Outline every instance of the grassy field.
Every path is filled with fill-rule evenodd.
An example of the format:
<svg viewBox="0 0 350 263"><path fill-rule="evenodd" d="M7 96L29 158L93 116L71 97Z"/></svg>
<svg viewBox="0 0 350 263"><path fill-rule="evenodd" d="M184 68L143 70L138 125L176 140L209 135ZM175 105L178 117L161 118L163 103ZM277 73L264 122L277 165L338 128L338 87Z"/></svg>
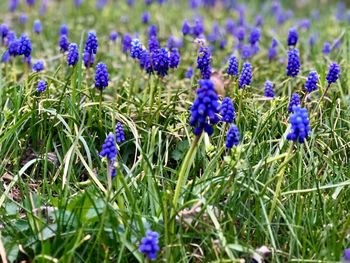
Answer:
<svg viewBox="0 0 350 263"><path fill-rule="evenodd" d="M107 1L106 5L96 9L96 1L85 0L80 7L76 7L73 0L38 1L31 7L23 0L13 12L8 11L8 1L2 0L0 22L14 32L18 40L24 32L31 40L31 63L43 61L45 69L35 73L22 55L12 56L5 61L10 47L9 36L2 37L0 52L3 61L0 65L0 262L147 262L151 260L138 248L148 229L157 232L159 240L156 262L340 262L344 249L350 247L350 37L349 6L336 5L335 1L287 1L280 4L268 1L249 1L244 5L224 6L223 1L216 1L217 5L191 8L188 1L167 1L161 5L156 1L148 6L140 0L129 6L125 1ZM219 96L219 105L224 97L231 97L235 110L235 119L240 135L239 144L227 150L225 143L230 124L218 121L211 136L203 131L196 136L190 123L191 107L197 97L198 82L202 77L197 65L200 47L210 48L211 79ZM179 66L168 70L164 77L141 69L138 61L122 50L122 39L127 33L143 42L143 49L148 49L149 27L152 23L158 27L157 39L162 47L177 45L181 58ZM288 107L292 92L301 96L300 106L308 110L311 131L303 144L286 139L291 130ZM295 77L286 76L288 31L293 27L297 28L299 39L296 45L300 55L300 73ZM231 53L238 58L240 73L245 60L252 65L252 82L242 89L238 88L238 77L226 73ZM114 133L117 122L124 126L125 141L116 144L118 152L116 159L110 160L100 156L107 134ZM79 61L73 66L67 65L67 52L60 51L60 26L65 23L69 28L68 41L78 45ZM92 67L84 67L85 44L90 30L96 32L98 48ZM258 51L248 59L243 59L240 44L250 47L249 34L257 27L261 34ZM101 91L95 87L96 65L101 61L108 67L109 85ZM203 17L204 31L199 40L193 34L183 35L182 28L185 18L193 27L194 19ZM329 86L326 78L331 62L336 62L341 68L340 78ZM316 90L309 94L305 88L305 82L313 69L319 78ZM267 79L274 84L275 98L264 97L264 84ZM272 39L276 39L276 58L269 60L268 56ZM36 91L40 80L47 81L44 93ZM39 18L42 31L35 34L33 24ZM237 40L240 29L245 32L245 44ZM331 53L324 52L324 42L331 42ZM148 25L141 17L146 10L150 16ZM189 66L195 71L191 78L185 77ZM109 34L114 31L119 33L117 39L112 41ZM228 18L234 21L232 33L227 25ZM263 18L263 23L255 25L258 14ZM176 44L168 40L172 35Z"/></svg>

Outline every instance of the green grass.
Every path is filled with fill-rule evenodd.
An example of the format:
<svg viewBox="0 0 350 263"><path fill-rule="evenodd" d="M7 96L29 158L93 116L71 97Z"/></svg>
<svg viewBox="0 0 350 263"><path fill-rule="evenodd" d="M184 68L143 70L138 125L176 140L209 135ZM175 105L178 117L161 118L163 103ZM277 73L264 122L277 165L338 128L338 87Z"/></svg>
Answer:
<svg viewBox="0 0 350 263"><path fill-rule="evenodd" d="M251 61L254 70L252 85L238 94L230 79L225 88L233 100L237 111L240 99L242 106L236 123L242 136L238 146L229 151L224 148L224 136L228 127L218 123L213 136L202 135L192 149L195 138L189 125L189 109L194 99L199 73L191 81L183 78L188 66L196 66L197 47L189 36L185 41L179 69L171 71L165 79L145 75L133 60L121 52L120 42L113 44L108 41L110 29L122 32L139 32L141 40L146 43L147 26L141 24L140 17L145 5L139 3L131 10L123 3L111 3L101 11L95 11L93 1L87 1L79 11L74 10L71 1L56 1L49 4L48 14L41 18L44 30L40 37L31 33L32 23L38 16L38 11L21 7L30 17L25 27L17 23L18 13L7 13L0 19L8 22L17 33L28 31L33 43L32 59L44 59L46 68L43 73L33 73L17 57L14 62L0 65L0 256L6 256L10 262L25 260L32 262L144 262L146 258L136 249L147 228L160 233L160 250L157 261L170 262L238 262L242 259L259 258L255 250L264 245L272 251L267 262L339 262L344 249L350 246L349 232L350 166L350 51L349 24L334 20L328 5L321 5L321 20L314 22L310 31L300 31L301 74L295 79L286 79L285 65L276 60L268 64L266 54L273 35L279 40L279 57L285 56L285 39L292 20L277 28L266 7L259 8L254 0L247 8L247 21L253 22L258 9L265 15L260 51ZM95 29L100 43L96 59L108 65L111 84L104 91L101 105L98 91L94 89L94 69L86 70L80 61L75 68L68 68L57 46L59 25L64 22L70 26L70 41L78 43L82 52L88 30ZM285 139L288 129L288 104L290 91L304 93L305 79L311 69L317 70L321 80L319 88L303 106L308 107L312 132L305 144L293 144ZM184 1L177 4L149 6L153 23L159 24L161 42L164 46L169 35L181 36L180 29L184 18L192 18L192 12ZM117 174L109 191L106 164L98 155L107 134L112 131L118 121L124 124L127 140L119 146ZM340 80L332 86L318 107L319 99L325 90L325 75L330 61L337 61L343 70ZM227 17L237 18L237 14L218 7L218 10L200 9L208 32L215 19L223 25ZM228 48L211 54L214 70L225 73L226 65L221 62L229 55L235 39L229 36ZM323 42L342 37L342 46L328 57L321 55ZM277 96L273 101L263 98L263 83L268 79L274 82ZM35 91L38 79L45 79L48 83L48 90L40 95ZM315 31L319 31L319 40L311 51L308 45L308 36ZM293 10L298 19L315 6ZM1 11L7 9L3 0L0 4ZM119 17L128 15L129 23ZM221 80L229 80L223 73ZM1 55L6 48L0 47Z"/></svg>

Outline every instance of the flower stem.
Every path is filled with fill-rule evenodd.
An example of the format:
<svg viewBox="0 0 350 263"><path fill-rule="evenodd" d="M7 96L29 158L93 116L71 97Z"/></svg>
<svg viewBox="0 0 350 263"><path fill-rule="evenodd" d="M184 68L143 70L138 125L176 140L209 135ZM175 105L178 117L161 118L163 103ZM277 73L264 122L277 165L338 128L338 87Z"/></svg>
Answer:
<svg viewBox="0 0 350 263"><path fill-rule="evenodd" d="M294 144L293 142L290 146L282 164L280 165L278 169L277 180L276 191L275 189L274 197L272 201L272 203L269 215L269 222L271 222L274 214L277 202L280 196L283 179L285 170L289 161L290 155L291 155Z"/></svg>
<svg viewBox="0 0 350 263"><path fill-rule="evenodd" d="M101 131L102 129L102 90L100 90L99 103L99 124Z"/></svg>
<svg viewBox="0 0 350 263"><path fill-rule="evenodd" d="M172 216L175 216L178 204L181 191L182 188L187 178L188 172L193 159L196 152L196 148L198 144L201 137L201 135L199 135L195 137L195 138L183 161L180 169L178 178L175 190L175 192L173 200L173 209Z"/></svg>

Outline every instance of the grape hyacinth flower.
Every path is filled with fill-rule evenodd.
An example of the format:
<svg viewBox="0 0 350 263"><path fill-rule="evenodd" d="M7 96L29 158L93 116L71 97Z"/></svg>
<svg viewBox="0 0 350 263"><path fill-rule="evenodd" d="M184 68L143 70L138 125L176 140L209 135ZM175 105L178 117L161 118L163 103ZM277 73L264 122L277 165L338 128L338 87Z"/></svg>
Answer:
<svg viewBox="0 0 350 263"><path fill-rule="evenodd" d="M194 73L194 69L192 67L188 67L188 68L185 74L185 78L190 79L191 79Z"/></svg>
<svg viewBox="0 0 350 263"><path fill-rule="evenodd" d="M269 61L270 61L274 60L277 55L277 51L275 47L270 47L268 51L268 57Z"/></svg>
<svg viewBox="0 0 350 263"><path fill-rule="evenodd" d="M97 54L98 42L95 32L91 31L88 34L88 36L85 45L84 51L90 54Z"/></svg>
<svg viewBox="0 0 350 263"><path fill-rule="evenodd" d="M142 238L142 239L139 246L139 251L144 254L151 260L155 260L157 256L157 253L160 249L158 244L159 242L158 237L158 233L150 230L147 230L146 235L146 237Z"/></svg>
<svg viewBox="0 0 350 263"><path fill-rule="evenodd" d="M47 85L46 81L42 80L40 80L37 85L37 92L41 93L45 91L47 87Z"/></svg>
<svg viewBox="0 0 350 263"><path fill-rule="evenodd" d="M259 29L257 28L253 28L250 34L249 41L252 46L256 44L256 43L260 41L261 34Z"/></svg>
<svg viewBox="0 0 350 263"><path fill-rule="evenodd" d="M59 42L60 50L61 52L65 52L68 51L69 47L70 44L66 35L62 35L60 38Z"/></svg>
<svg viewBox="0 0 350 263"><path fill-rule="evenodd" d="M119 32L113 31L111 33L110 31L110 36L109 37L111 41L115 42L117 39L119 34L117 33Z"/></svg>
<svg viewBox="0 0 350 263"><path fill-rule="evenodd" d="M150 52L152 53L159 49L160 47L159 41L158 40L156 36L151 36L148 41L148 47Z"/></svg>
<svg viewBox="0 0 350 263"><path fill-rule="evenodd" d="M18 55L24 55L26 57L30 57L30 56L32 49L31 41L27 35L23 34L19 40L18 41Z"/></svg>
<svg viewBox="0 0 350 263"><path fill-rule="evenodd" d="M229 62L229 63L226 73L229 75L233 76L237 76L238 74L238 62L237 58L233 55L231 55Z"/></svg>
<svg viewBox="0 0 350 263"><path fill-rule="evenodd" d="M154 69L158 74L159 76L163 77L166 75L167 75L169 67L169 56L168 52L165 48L161 48L152 53L152 60Z"/></svg>
<svg viewBox="0 0 350 263"><path fill-rule="evenodd" d="M348 248L344 250L343 257L344 263L349 263L350 261L350 248Z"/></svg>
<svg viewBox="0 0 350 263"><path fill-rule="evenodd" d="M115 143L114 135L111 131L111 133L109 133L105 140L104 145L103 143L102 149L100 153L100 157L106 157L108 161L114 161L118 152Z"/></svg>
<svg viewBox="0 0 350 263"><path fill-rule="evenodd" d="M264 19L262 15L258 14L256 17L255 22L255 26L258 27L263 25L264 21Z"/></svg>
<svg viewBox="0 0 350 263"><path fill-rule="evenodd" d="M290 117L291 128L290 132L287 136L287 139L293 141L297 141L300 143L304 143L305 139L309 136L311 129L309 125L309 121L307 109L306 108L302 108L298 106L294 106L293 108L293 112Z"/></svg>
<svg viewBox="0 0 350 263"><path fill-rule="evenodd" d="M8 50L4 52L1 58L1 62L4 63L8 62L9 60L10 62L10 55Z"/></svg>
<svg viewBox="0 0 350 263"><path fill-rule="evenodd" d="M31 7L35 5L35 0L26 0L27 4L27 5Z"/></svg>
<svg viewBox="0 0 350 263"><path fill-rule="evenodd" d="M189 35L191 32L191 27L188 21L189 20L184 20L182 27L182 31L183 35Z"/></svg>
<svg viewBox="0 0 350 263"><path fill-rule="evenodd" d="M177 68L180 62L180 55L177 48L173 48L172 50L171 48L169 59L169 67L173 69Z"/></svg>
<svg viewBox="0 0 350 263"><path fill-rule="evenodd" d="M9 32L9 29L7 25L5 24L1 24L0 27L1 41L2 41L1 43L3 44L5 39L7 36Z"/></svg>
<svg viewBox="0 0 350 263"><path fill-rule="evenodd" d="M136 38L134 39L133 39L131 43L130 56L135 59L139 59L141 58L142 48L143 50L142 45L142 44L140 40Z"/></svg>
<svg viewBox="0 0 350 263"><path fill-rule="evenodd" d="M130 34L125 34L123 35L122 44L122 52L124 53L128 53L130 51L131 47L131 45L132 39Z"/></svg>
<svg viewBox="0 0 350 263"><path fill-rule="evenodd" d="M28 18L29 17L25 14L21 14L19 17L19 22L22 26L23 25L27 22Z"/></svg>
<svg viewBox="0 0 350 263"><path fill-rule="evenodd" d="M250 63L246 62L245 64L244 62L242 69L241 74L238 81L238 86L240 89L250 85L252 78L252 67Z"/></svg>
<svg viewBox="0 0 350 263"><path fill-rule="evenodd" d="M221 121L228 123L232 123L235 117L235 108L234 108L232 100L228 97L225 97L222 101L221 107L220 109Z"/></svg>
<svg viewBox="0 0 350 263"><path fill-rule="evenodd" d="M245 35L245 28L243 27L239 27L236 32L236 36L238 40L240 43L244 41Z"/></svg>
<svg viewBox="0 0 350 263"><path fill-rule="evenodd" d="M37 60L37 62L33 64L32 68L34 72L39 72L44 70L44 66L43 62L39 60L38 62Z"/></svg>
<svg viewBox="0 0 350 263"><path fill-rule="evenodd" d="M289 103L288 110L288 112L292 112L293 111L293 107L295 106L299 106L300 104L300 98L299 94L295 93L293 93Z"/></svg>
<svg viewBox="0 0 350 263"><path fill-rule="evenodd" d="M83 57L83 62L85 67L88 68L89 68L94 64L95 60L95 55L87 52L84 52Z"/></svg>
<svg viewBox="0 0 350 263"><path fill-rule="evenodd" d="M41 33L42 29L42 25L40 21L40 19L39 21L38 19L34 21L33 28L33 32L39 34Z"/></svg>
<svg viewBox="0 0 350 263"><path fill-rule="evenodd" d="M194 102L190 110L191 112L190 124L194 129L193 133L198 137L204 130L209 136L213 134L214 130L213 125L218 123L219 121L218 113L220 108L218 101L218 96L212 81L206 79L199 80L199 86L200 86L197 90L197 97Z"/></svg>
<svg viewBox="0 0 350 263"><path fill-rule="evenodd" d="M74 3L76 7L80 7L82 5L83 1L84 0L74 0Z"/></svg>
<svg viewBox="0 0 350 263"><path fill-rule="evenodd" d="M306 89L308 93L310 93L315 90L317 90L318 76L316 71L311 71L309 75L305 84L305 89Z"/></svg>
<svg viewBox="0 0 350 263"><path fill-rule="evenodd" d="M201 19L195 19L193 29L192 27L192 32L195 37L198 37L202 35L204 31L204 28L203 23Z"/></svg>
<svg viewBox="0 0 350 263"><path fill-rule="evenodd" d="M14 57L18 55L18 50L19 42L15 36L14 37L14 38L10 41L8 45L8 49L9 55Z"/></svg>
<svg viewBox="0 0 350 263"><path fill-rule="evenodd" d="M240 138L240 134L238 128L235 124L231 124L230 127L230 128L227 133L226 140L226 147L227 149L231 149L233 146L237 146L239 142Z"/></svg>
<svg viewBox="0 0 350 263"><path fill-rule="evenodd" d="M337 63L333 63L329 66L329 69L328 73L326 77L326 79L328 83L328 85L330 85L338 80L340 72L340 68L338 64Z"/></svg>
<svg viewBox="0 0 350 263"><path fill-rule="evenodd" d="M323 51L323 54L327 55L331 53L331 48L332 50L331 45L329 42L325 42L323 48L322 53Z"/></svg>
<svg viewBox="0 0 350 263"><path fill-rule="evenodd" d="M197 67L201 72L203 80L204 79L210 79L211 75L211 67L210 62L211 58L210 53L208 48L206 47L201 46L199 52L197 60Z"/></svg>
<svg viewBox="0 0 350 263"><path fill-rule="evenodd" d="M150 13L148 12L144 12L142 15L141 19L143 24L148 24L150 19Z"/></svg>
<svg viewBox="0 0 350 263"><path fill-rule="evenodd" d="M119 122L116 125L115 129L116 135L116 141L117 143L121 143L125 141L125 137L123 125Z"/></svg>
<svg viewBox="0 0 350 263"><path fill-rule="evenodd" d="M249 45L243 45L241 51L241 58L244 60L250 59L252 55L251 48Z"/></svg>
<svg viewBox="0 0 350 263"><path fill-rule="evenodd" d="M227 33L228 33L232 35L234 34L235 28L235 22L230 18L228 18L225 23L226 34Z"/></svg>
<svg viewBox="0 0 350 263"><path fill-rule="evenodd" d="M291 47L291 46L295 46L297 44L298 40L298 33L296 29L297 28L291 28L289 31L289 32L287 40L287 45Z"/></svg>
<svg viewBox="0 0 350 263"><path fill-rule="evenodd" d="M293 78L297 76L299 74L300 68L300 62L299 53L297 49L290 49L288 52L288 61L286 69L286 72L287 76L293 77Z"/></svg>
<svg viewBox="0 0 350 263"><path fill-rule="evenodd" d="M68 38L69 32L69 30L67 25L66 24L62 24L60 27L60 35L63 36L61 35L66 35Z"/></svg>
<svg viewBox="0 0 350 263"><path fill-rule="evenodd" d="M95 80L95 87L97 88L101 91L108 86L109 76L107 66L103 63L101 62L96 65Z"/></svg>
<svg viewBox="0 0 350 263"><path fill-rule="evenodd" d="M79 59L79 56L78 45L74 43L71 43L69 46L68 50L67 59L67 64L70 66L75 66L77 63Z"/></svg>
<svg viewBox="0 0 350 263"><path fill-rule="evenodd" d="M15 10L17 9L19 2L19 0L9 0L8 6L8 10L11 12L17 11Z"/></svg>
<svg viewBox="0 0 350 263"><path fill-rule="evenodd" d="M158 33L158 27L155 25L150 25L148 29L148 33L149 39L152 35L153 36L157 37Z"/></svg>
<svg viewBox="0 0 350 263"><path fill-rule="evenodd" d="M275 85L272 82L267 80L265 83L264 92L264 96L267 97L273 98L275 95L273 87Z"/></svg>
<svg viewBox="0 0 350 263"><path fill-rule="evenodd" d="M149 53L146 49L143 49L141 55L140 60L139 58L140 67L146 71L149 74L153 73L153 69L151 59L151 57Z"/></svg>

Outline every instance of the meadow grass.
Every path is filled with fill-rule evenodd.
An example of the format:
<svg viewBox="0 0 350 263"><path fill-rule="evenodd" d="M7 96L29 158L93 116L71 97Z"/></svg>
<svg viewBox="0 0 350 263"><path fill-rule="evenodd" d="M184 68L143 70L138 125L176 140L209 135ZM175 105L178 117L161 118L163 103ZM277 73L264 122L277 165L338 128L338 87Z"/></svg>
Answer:
<svg viewBox="0 0 350 263"><path fill-rule="evenodd" d="M81 8L75 8L72 1L51 1L46 14L40 18L44 31L39 35L32 33L32 22L38 18L38 5L31 9L22 4L16 13L3 12L0 21L8 23L13 31L29 33L33 47L32 58L45 60L45 72L35 73L17 57L12 63L0 64L0 256L13 262L147 262L137 247L148 228L158 232L160 249L157 260L167 262L238 262L242 259L271 262L339 262L344 249L350 246L349 232L350 224L350 96L350 38L349 23L333 18L334 5L307 6L302 9L294 8L295 17L278 27L269 12L270 2L260 6L259 1L247 3L246 18L251 24L258 12L264 15L260 52L252 58L253 83L244 90L236 90L237 80L225 75L229 55L234 44L234 37L229 36L227 49L212 54L212 65L225 85L226 94L232 98L236 109L236 123L241 134L240 144L229 151L225 149L226 124L218 123L212 136L205 134L195 137L189 124L189 110L195 98L195 92L200 75L197 69L192 79L183 78L188 66L196 67L197 47L190 36L184 38L180 66L164 78L144 73L130 56L121 52L120 37L116 43L109 41L109 31L116 30L122 34L138 32L142 42L147 43L146 32L148 26L141 23L140 17L146 6L141 2L130 8L123 1L110 2L103 10L96 10L94 1L85 1ZM196 12L204 17L207 32L215 19L222 25L227 17L237 18L237 13L223 8L190 10L186 0L147 7L151 15L151 23L158 24L161 45L172 34L180 39L183 19L191 19ZM109 67L110 85L100 93L94 86L94 68L85 69L81 59L75 67L67 67L65 55L58 51L58 33L61 22L70 27L69 40L79 44L81 58L88 30L94 29L100 42L95 62L103 62ZM267 52L272 36L279 41L278 56L286 58L286 40L288 29L313 8L320 8L321 18L312 22L311 30L300 31L298 47L301 57L301 72L295 79L287 78L284 64L277 60L268 63ZM309 110L311 134L303 145L286 140L289 127L287 106L292 91L304 95L305 80L311 70L316 70L320 78L318 89L302 103ZM120 144L115 177L111 182L107 172L107 161L98 156L106 135L113 131L117 122L124 124L126 141ZM336 61L342 69L341 77L320 101L327 85L325 78L330 61ZM322 55L323 42L341 37L342 46L327 56ZM275 83L276 97L272 100L263 97L263 84L268 79ZM40 94L35 91L39 79L47 80L48 89ZM318 31L319 40L311 49L308 44L309 34ZM255 249L266 245L271 254L264 259ZM26 25L18 24L17 19L22 10L29 16ZM0 10L6 10L7 1L1 1ZM0 54L7 49L1 46Z"/></svg>

